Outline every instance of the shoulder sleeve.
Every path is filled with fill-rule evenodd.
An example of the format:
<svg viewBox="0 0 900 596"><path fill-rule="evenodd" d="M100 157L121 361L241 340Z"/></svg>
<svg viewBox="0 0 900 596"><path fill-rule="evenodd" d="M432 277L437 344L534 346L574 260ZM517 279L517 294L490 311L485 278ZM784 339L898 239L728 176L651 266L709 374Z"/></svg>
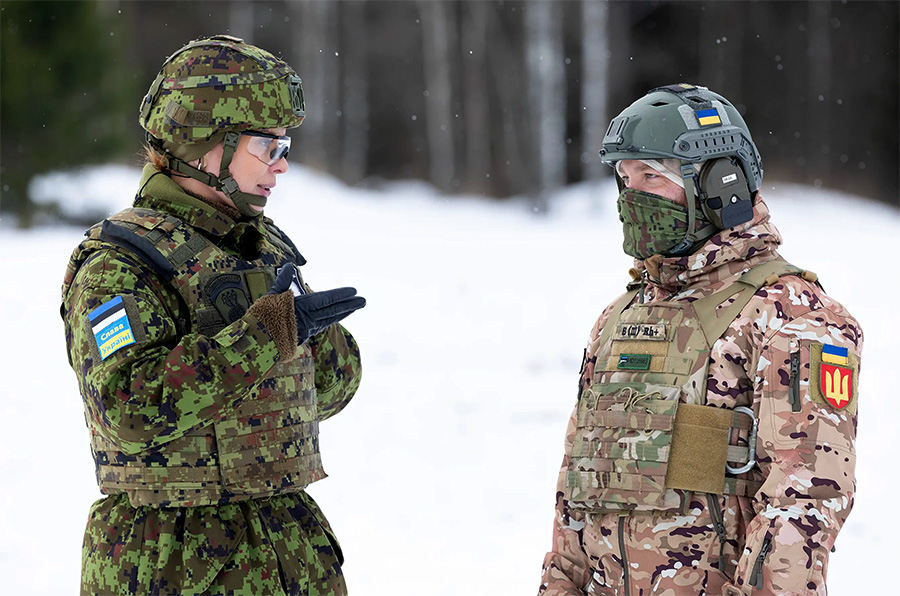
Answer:
<svg viewBox="0 0 900 596"><path fill-rule="evenodd" d="M584 593L591 580L592 569L589 557L584 547L585 516L582 512L571 510L565 495L566 473L569 467L568 456L564 455L557 484L551 550L545 555L539 592L543 596L558 596ZM625 298L624 294L605 308L591 329L580 372L578 396L592 378L596 357L596 343L613 310ZM574 438L577 409L577 404L567 427L564 454L569 453Z"/></svg>
<svg viewBox="0 0 900 596"><path fill-rule="evenodd" d="M763 593L794 594L824 593L824 577L830 550L852 507L855 494L855 451L858 402L858 383L863 336L858 323L835 302L789 319L772 318L760 351L754 382L754 405L759 414L758 459L765 482L755 498L756 517L748 525L745 550L739 562L735 582L746 595L761 588ZM781 312L793 310L788 306Z"/></svg>
<svg viewBox="0 0 900 596"><path fill-rule="evenodd" d="M320 420L324 420L343 410L357 391L361 381L361 364L359 347L351 334L341 324L334 324L308 341L315 363L315 380Z"/></svg>
<svg viewBox="0 0 900 596"><path fill-rule="evenodd" d="M250 312L212 337L191 333L182 335L177 327L178 299L172 290L165 290L152 273L119 249L104 248L91 255L80 268L62 306L67 332L67 347L87 411L101 434L118 445L125 453L134 453L170 441L207 424L236 406L278 360L276 344L263 324ZM126 307L117 315L133 332L117 343L109 343L110 335L97 323L98 317L120 302Z"/></svg>
<svg viewBox="0 0 900 596"><path fill-rule="evenodd" d="M568 456L564 456L558 480L557 486L551 549L544 557L541 582L538 593L542 596L585 595L585 587L590 584L592 572L590 559L584 547L584 534L586 522L584 513L570 509L569 504L565 497L565 477L568 466ZM565 453L568 453L575 434L576 413L574 411L567 428Z"/></svg>

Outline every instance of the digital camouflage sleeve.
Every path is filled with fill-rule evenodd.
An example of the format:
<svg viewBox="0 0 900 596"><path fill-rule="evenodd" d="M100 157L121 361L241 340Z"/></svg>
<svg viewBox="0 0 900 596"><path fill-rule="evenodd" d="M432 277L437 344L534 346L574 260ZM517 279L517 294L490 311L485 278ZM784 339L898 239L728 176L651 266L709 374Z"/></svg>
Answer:
<svg viewBox="0 0 900 596"><path fill-rule="evenodd" d="M239 404L246 394L280 360L272 334L253 309L212 337L191 333L180 335L178 327L179 296L129 254L112 246L94 252L80 267L63 304L67 345L88 410L100 422L100 432L128 453L137 453L173 440L224 415ZM359 350L351 335L338 324L311 340L316 364L315 379L322 419L341 411L360 384ZM134 333L136 342L116 351L104 360L92 357L94 340L87 314L119 294L128 297L132 312L137 314L141 323Z"/></svg>

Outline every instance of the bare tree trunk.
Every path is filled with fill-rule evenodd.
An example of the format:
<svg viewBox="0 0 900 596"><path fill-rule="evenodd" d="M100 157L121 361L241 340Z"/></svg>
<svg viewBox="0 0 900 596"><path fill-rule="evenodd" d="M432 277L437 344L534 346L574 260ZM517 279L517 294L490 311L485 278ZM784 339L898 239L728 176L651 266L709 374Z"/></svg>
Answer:
<svg viewBox="0 0 900 596"><path fill-rule="evenodd" d="M298 35L294 36L294 53L299 75L302 79L307 112L304 122L297 136L305 162L318 168L328 170L332 168L338 158L338 120L340 81L339 77L340 65L337 49L338 28L337 5L329 2L292 2L288 4L293 20L300 22Z"/></svg>
<svg viewBox="0 0 900 596"><path fill-rule="evenodd" d="M701 13L700 26L700 65L700 85L707 87L711 90L722 93L724 89L726 65L725 49L721 42L721 32L725 26L724 12L733 8L718 2L705 2Z"/></svg>
<svg viewBox="0 0 900 596"><path fill-rule="evenodd" d="M245 1L232 1L228 3L228 30L230 35L240 38L249 43L253 43L253 36L255 27L254 10L254 3Z"/></svg>
<svg viewBox="0 0 900 596"><path fill-rule="evenodd" d="M526 4L525 23L527 45L526 54L528 73L528 96L530 120L535 124L535 133L532 138L537 157L537 189L539 196L537 207L544 210L547 193L563 185L566 177L566 143L565 84L562 45L562 33L560 7L555 2L541 1Z"/></svg>
<svg viewBox="0 0 900 596"><path fill-rule="evenodd" d="M807 6L809 12L808 19L808 37L809 45L806 53L809 58L809 107L807 111L807 122L806 155L812 178L820 180L826 176L829 160L828 154L831 150L829 118L829 110L832 87L831 73L832 51L830 39L831 23L831 5L827 2L811 2Z"/></svg>
<svg viewBox="0 0 900 596"><path fill-rule="evenodd" d="M425 0L418 3L423 25L423 41L424 71L426 86L426 133L429 150L429 175L431 182L444 191L452 190L455 177L455 149L454 145L450 50L454 34L454 23L448 16L448 4L443 2L434 2Z"/></svg>
<svg viewBox="0 0 900 596"><path fill-rule="evenodd" d="M534 185L530 178L534 169L531 163L532 156L527 143L530 128L535 124L530 123L524 112L527 107L523 77L524 68L521 53L516 50L514 42L506 32L500 19L494 19L488 23L488 36L491 41L491 50L488 55L489 82L496 100L489 103L490 129L498 146L497 154L503 158L502 163L495 163L494 176L502 181L494 180L494 187L502 194L517 194L531 190Z"/></svg>
<svg viewBox="0 0 900 596"><path fill-rule="evenodd" d="M486 71L487 37L488 20L490 16L487 5L482 2L463 3L464 17L462 53L464 80L464 94L463 98L466 136L465 172L466 186L474 191L484 189L489 185L486 177L490 171L490 145L488 121L488 105Z"/></svg>
<svg viewBox="0 0 900 596"><path fill-rule="evenodd" d="M608 42L609 3L588 0L582 2L582 108L581 112L582 124L582 146L581 161L583 165L583 179L594 180L610 171L600 160L598 154L609 121L607 89L609 85Z"/></svg>
<svg viewBox="0 0 900 596"><path fill-rule="evenodd" d="M367 59L367 43L365 21L365 3L360 1L342 3L344 21L343 28L346 40L343 59L344 79L342 110L343 130L342 165L343 179L350 183L356 183L363 179L367 172L367 162L369 131L368 82Z"/></svg>

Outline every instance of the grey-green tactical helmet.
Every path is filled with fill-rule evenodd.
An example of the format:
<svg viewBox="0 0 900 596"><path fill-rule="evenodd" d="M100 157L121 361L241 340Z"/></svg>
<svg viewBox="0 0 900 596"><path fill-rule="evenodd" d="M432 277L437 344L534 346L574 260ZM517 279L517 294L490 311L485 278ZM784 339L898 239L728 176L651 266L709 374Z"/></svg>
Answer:
<svg viewBox="0 0 900 596"><path fill-rule="evenodd" d="M241 212L249 216L257 214L247 204L265 206L265 197L240 191L228 169L242 131L299 126L306 115L301 80L287 63L264 50L226 34L192 41L168 57L143 100L138 121L146 131L151 145L165 152L172 170L196 179L223 192L230 197ZM224 139L225 145L220 172L217 178L186 163L201 157Z"/></svg>
<svg viewBox="0 0 900 596"><path fill-rule="evenodd" d="M708 237L718 229L730 228L752 219L752 196L761 186L763 171L761 159L747 126L737 109L725 98L703 87L686 84L678 84L655 88L624 110L611 121L599 152L602 162L614 167L619 160L677 158L682 164L681 172L687 198L697 195L704 213L712 223L713 229L695 232L686 236L685 242L695 243ZM688 200L689 230L693 230L696 215L694 201ZM692 164L704 162L698 176Z"/></svg>

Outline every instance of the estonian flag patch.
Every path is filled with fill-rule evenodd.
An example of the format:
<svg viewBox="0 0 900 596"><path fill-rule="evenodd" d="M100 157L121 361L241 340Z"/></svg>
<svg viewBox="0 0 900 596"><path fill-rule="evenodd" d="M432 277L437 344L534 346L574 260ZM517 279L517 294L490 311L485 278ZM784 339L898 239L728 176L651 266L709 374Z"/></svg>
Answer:
<svg viewBox="0 0 900 596"><path fill-rule="evenodd" d="M113 353L123 347L135 343L135 339L122 297L117 295L89 313L88 317L101 359L104 360Z"/></svg>

